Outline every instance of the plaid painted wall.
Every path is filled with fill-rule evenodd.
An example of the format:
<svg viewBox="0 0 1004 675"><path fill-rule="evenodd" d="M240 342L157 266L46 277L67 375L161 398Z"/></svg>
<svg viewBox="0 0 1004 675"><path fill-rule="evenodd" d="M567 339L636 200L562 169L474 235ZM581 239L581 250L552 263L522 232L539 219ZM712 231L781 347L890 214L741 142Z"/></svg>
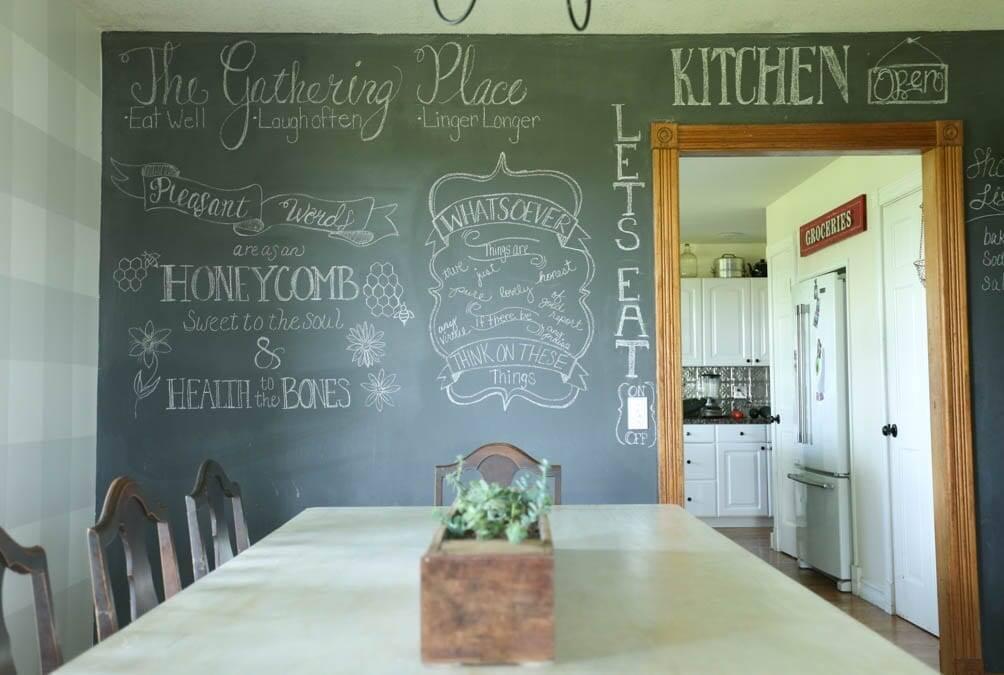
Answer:
<svg viewBox="0 0 1004 675"><path fill-rule="evenodd" d="M0 525L22 544L41 544L47 551L60 639L67 659L89 645L91 637L90 583L87 564L85 529L94 520L96 391L97 370L100 159L100 32L67 0L0 0ZM3 608L21 672L35 672L38 668L30 585L25 576L5 574Z"/></svg>

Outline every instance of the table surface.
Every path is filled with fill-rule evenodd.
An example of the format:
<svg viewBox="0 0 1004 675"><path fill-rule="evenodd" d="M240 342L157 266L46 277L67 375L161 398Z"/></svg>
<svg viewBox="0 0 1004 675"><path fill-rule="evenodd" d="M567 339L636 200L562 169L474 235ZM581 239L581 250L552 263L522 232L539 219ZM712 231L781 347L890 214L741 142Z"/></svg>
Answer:
<svg viewBox="0 0 1004 675"><path fill-rule="evenodd" d="M556 551L556 662L534 668L540 671L595 673L792 673L887 674L935 672L676 506L560 506L550 516ZM437 525L429 507L390 507L382 508L312 508L305 511L230 562L63 667L59 673L402 673L431 671L469 673L516 672L515 668L422 667L419 654L419 563Z"/></svg>

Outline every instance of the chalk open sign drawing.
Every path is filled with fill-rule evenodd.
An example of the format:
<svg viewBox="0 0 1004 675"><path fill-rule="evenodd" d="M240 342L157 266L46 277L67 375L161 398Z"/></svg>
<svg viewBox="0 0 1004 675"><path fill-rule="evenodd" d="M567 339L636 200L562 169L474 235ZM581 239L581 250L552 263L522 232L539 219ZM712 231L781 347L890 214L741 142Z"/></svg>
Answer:
<svg viewBox="0 0 1004 675"><path fill-rule="evenodd" d="M908 37L884 54L868 72L868 103L878 105L901 104L943 104L947 102L949 93L948 83L949 67L936 54L921 43L919 38Z"/></svg>

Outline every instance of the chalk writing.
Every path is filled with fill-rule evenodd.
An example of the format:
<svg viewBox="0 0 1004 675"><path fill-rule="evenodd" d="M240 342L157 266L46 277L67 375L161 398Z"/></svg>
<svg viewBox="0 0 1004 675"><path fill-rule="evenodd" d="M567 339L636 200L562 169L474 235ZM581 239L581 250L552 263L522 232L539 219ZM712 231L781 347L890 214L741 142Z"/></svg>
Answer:
<svg viewBox="0 0 1004 675"><path fill-rule="evenodd" d="M979 261L985 272L979 284L981 292L995 294L1004 293L1004 156L999 155L990 145L973 148L970 161L966 164L965 173L970 185L966 192L971 196L967 204L968 210L967 224L970 228L982 226L983 249Z"/></svg>
<svg viewBox="0 0 1004 675"><path fill-rule="evenodd" d="M203 222L229 225L237 235L257 237L276 225L323 233L357 247L369 246L386 237L396 237L399 233L390 217L397 210L397 204L377 205L375 197L363 197L345 200L333 200L295 193L278 194L265 198L261 186L257 184L231 189L219 188L182 177L179 168L167 163L128 164L112 159L112 183L124 194L143 201L145 211L171 210L185 214Z"/></svg>
<svg viewBox="0 0 1004 675"><path fill-rule="evenodd" d="M593 340L594 320L586 301L595 266L586 244L589 237L578 222L583 198L578 183L565 173L549 170L510 170L503 152L490 174L449 173L436 181L429 192L432 231L426 243L433 248L429 269L436 283L430 290L436 302L428 326L433 347L446 363L438 378L450 401L463 406L498 396L504 410L517 398L542 407L559 408L570 406L585 387L587 374L580 362Z"/></svg>
<svg viewBox="0 0 1004 675"><path fill-rule="evenodd" d="M285 352L285 348L273 346L269 338L265 336L262 336L257 339L256 343L258 349L254 356L253 361L256 368L264 370L277 370L281 365L281 355Z"/></svg>
<svg viewBox="0 0 1004 675"><path fill-rule="evenodd" d="M948 66L936 54L921 43L919 38L908 37L884 54L868 72L868 103L877 105L900 104L947 104L949 95L948 78Z"/></svg>
<svg viewBox="0 0 1004 675"><path fill-rule="evenodd" d="M428 64L428 68L416 88L416 99L419 105L417 119L422 129L443 130L451 142L460 142L468 131L484 130L502 132L511 144L519 143L525 131L534 129L542 122L542 115L515 109L526 101L529 92L523 77L494 80L488 77L478 77L475 73L477 50L475 45L449 41L437 46L426 44L414 51L416 62Z"/></svg>
<svg viewBox="0 0 1004 675"><path fill-rule="evenodd" d="M631 237L626 240L616 236L614 242L621 251L634 251L640 247L640 238L636 231L638 226L633 206L633 189L644 189L645 183L639 179L639 174L631 168L632 153L636 152L641 136L640 132L629 135L624 132L623 104L613 104L615 115L615 139L614 143L616 160L615 179L612 184L614 190L624 189L625 205L617 224L618 231ZM617 294L619 313L615 335L615 349L626 349L626 378L636 379L637 350L651 348L640 305L640 296L631 290L632 283L641 274L638 266L622 266L617 269Z"/></svg>
<svg viewBox="0 0 1004 675"><path fill-rule="evenodd" d="M164 127L171 130L193 130L206 128L206 114L205 105L209 98L209 92L199 81L199 76L185 77L173 71L173 63L180 43L166 41L160 46L146 46L133 48L119 53L119 59L122 64L135 64L138 70L136 78L130 83L129 94L133 104L123 116L130 130L155 130Z"/></svg>
<svg viewBox="0 0 1004 675"><path fill-rule="evenodd" d="M312 79L306 76L300 59L293 59L276 71L268 74L256 74L253 68L257 54L257 46L253 40L241 40L224 47L220 54L223 96L232 107L220 126L219 137L224 149L235 150L243 146L251 128L285 131L287 143L299 142L301 129L355 131L363 142L368 142L380 137L387 119L390 105L400 91L403 75L399 67L391 65L392 75L368 77L362 73L363 59L353 59L350 74L329 73Z"/></svg>
<svg viewBox="0 0 1004 675"><path fill-rule="evenodd" d="M836 93L844 103L849 103L848 65L850 45L800 45L795 46L761 47L756 46L679 48L671 49L674 104L678 106L781 105L799 106L825 104Z"/></svg>

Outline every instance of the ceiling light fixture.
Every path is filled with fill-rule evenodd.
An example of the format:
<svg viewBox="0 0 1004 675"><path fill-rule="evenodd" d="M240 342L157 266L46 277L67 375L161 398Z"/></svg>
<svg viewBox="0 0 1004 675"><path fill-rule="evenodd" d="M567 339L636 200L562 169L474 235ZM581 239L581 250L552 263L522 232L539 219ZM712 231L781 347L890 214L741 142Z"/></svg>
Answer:
<svg viewBox="0 0 1004 675"><path fill-rule="evenodd" d="M451 25L457 25L465 21L472 12L477 0L469 0L469 4L466 9L461 14L454 18L450 18L445 15L440 4L442 0L432 0L437 13L442 20ZM584 20L580 23L578 20L572 7L572 0L566 0L567 8L570 20L577 31L581 32L586 29L590 21L592 0L586 0L586 8Z"/></svg>

